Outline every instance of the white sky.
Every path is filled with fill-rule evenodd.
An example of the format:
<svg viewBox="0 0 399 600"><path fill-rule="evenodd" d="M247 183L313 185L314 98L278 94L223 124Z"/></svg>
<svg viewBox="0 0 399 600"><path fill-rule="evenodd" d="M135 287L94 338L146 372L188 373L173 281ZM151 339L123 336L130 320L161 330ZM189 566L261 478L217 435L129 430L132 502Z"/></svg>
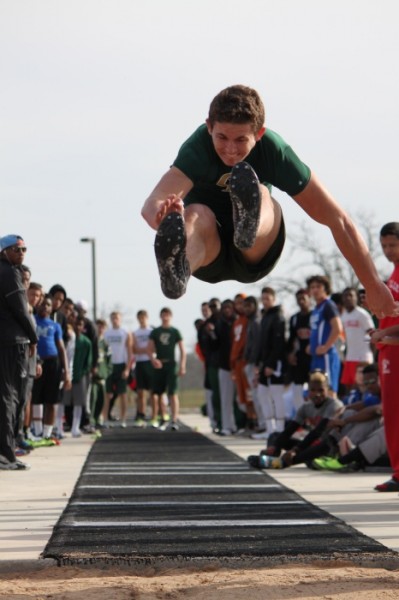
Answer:
<svg viewBox="0 0 399 600"><path fill-rule="evenodd" d="M157 325L159 309L166 304L173 308L176 322L190 347L194 339L193 320L199 316L199 304L214 295L224 299L242 290L241 284L229 282L212 286L192 279L186 296L177 301L169 301L161 295L153 251L153 233L139 215L144 199L175 158L179 146L206 117L210 101L222 88L239 82L257 88L266 103L267 125L281 134L318 175L343 206L353 214L359 210L373 211L380 224L398 219L399 186L397 141L399 137L399 37L397 33L399 3L395 0L168 0L0 0L0 234L21 233L29 248L26 262L33 270L33 279L47 287L61 282L74 300L85 298L91 303L91 246L80 243L80 237L96 237L99 312L122 306L129 326L136 326L132 317L139 308L148 308L152 323ZM275 193L282 203L288 230L307 218L287 195ZM324 241L326 232L319 225L316 230ZM284 267L284 254L276 273Z"/></svg>

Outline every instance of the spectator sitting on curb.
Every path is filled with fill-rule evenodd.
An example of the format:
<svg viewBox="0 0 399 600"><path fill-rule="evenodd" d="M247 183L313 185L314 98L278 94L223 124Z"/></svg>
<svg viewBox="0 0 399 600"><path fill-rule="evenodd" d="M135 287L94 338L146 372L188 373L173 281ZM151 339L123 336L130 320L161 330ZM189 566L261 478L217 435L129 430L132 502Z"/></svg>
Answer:
<svg viewBox="0 0 399 600"><path fill-rule="evenodd" d="M372 432L357 446L353 448L342 456L336 457L321 457L313 460L312 467L317 470L324 470L345 473L362 470L369 466L380 467L390 467L390 462L387 452L385 439L384 426L382 425Z"/></svg>
<svg viewBox="0 0 399 600"><path fill-rule="evenodd" d="M269 437L265 453L261 452L259 456L249 456L248 461L251 466L259 468L266 468L271 466L275 468L282 468L298 462L302 462L300 454L318 440L328 425L328 420L339 415L343 408L343 403L339 400L330 396L327 376L319 370L311 373L309 380L309 401L303 404L298 410L294 420L288 422L284 430L280 433L276 433ZM313 428L302 441L293 435L304 425L309 425ZM287 461L279 459L282 448L287 452L283 455Z"/></svg>
<svg viewBox="0 0 399 600"><path fill-rule="evenodd" d="M285 468L295 464L305 463L309 466L313 465L313 460L324 455L336 455L339 451L343 456L363 441L381 426L381 406L377 367L373 365L367 365L364 369L366 390L361 401L344 410L338 417L329 418L323 418L315 428L299 443L280 457L272 458L270 456L260 457L261 468ZM270 450L266 450L266 454L270 454Z"/></svg>

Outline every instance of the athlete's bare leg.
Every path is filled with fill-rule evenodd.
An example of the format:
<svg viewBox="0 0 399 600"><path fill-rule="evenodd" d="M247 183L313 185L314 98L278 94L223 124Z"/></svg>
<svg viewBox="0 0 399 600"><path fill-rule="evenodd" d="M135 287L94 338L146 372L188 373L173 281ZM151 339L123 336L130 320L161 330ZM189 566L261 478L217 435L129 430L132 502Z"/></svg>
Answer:
<svg viewBox="0 0 399 600"><path fill-rule="evenodd" d="M259 224L254 245L251 248L241 251L245 259L248 264L256 264L264 257L276 239L280 228L282 216L282 211L278 202L270 196L269 190L264 186L260 184L261 199Z"/></svg>
<svg viewBox="0 0 399 600"><path fill-rule="evenodd" d="M186 248L186 255L192 272L211 263L219 254L221 245L215 215L207 206L199 204L192 204L177 211L175 205L171 205L170 209L166 211L165 217L170 212L180 212L184 218L187 239ZM263 258L275 240L280 229L282 213L279 203L271 197L268 189L260 184L261 202L259 223L255 243L251 248L241 251L246 260L250 264L255 264Z"/></svg>
<svg viewBox="0 0 399 600"><path fill-rule="evenodd" d="M190 275L198 269L212 263L219 254L221 246L215 214L207 206L200 204L189 205L185 209L181 198L177 195L171 194L159 207L157 218L159 224L155 244L155 250L161 281L161 286L165 296L175 299L181 297L185 292ZM247 163L238 163L232 170L231 194L235 229L234 242L248 264L256 264L264 257L276 239L281 225L281 207L271 196L267 188L259 183L255 173Z"/></svg>

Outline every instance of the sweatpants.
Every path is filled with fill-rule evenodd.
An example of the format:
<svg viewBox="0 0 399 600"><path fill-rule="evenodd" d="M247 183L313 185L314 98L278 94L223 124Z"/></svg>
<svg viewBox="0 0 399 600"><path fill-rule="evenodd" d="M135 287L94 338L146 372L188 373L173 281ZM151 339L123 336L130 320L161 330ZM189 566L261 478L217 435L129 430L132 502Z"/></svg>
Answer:
<svg viewBox="0 0 399 600"><path fill-rule="evenodd" d="M15 432L17 412L20 399L23 393L23 383L27 376L28 362L28 344L15 344L7 346L0 346L0 461L6 463L11 462L15 462Z"/></svg>
<svg viewBox="0 0 399 600"><path fill-rule="evenodd" d="M381 426L368 436L368 438L361 442L358 447L367 461L371 465L386 454L387 448L386 450L385 433L384 428L385 427Z"/></svg>
<svg viewBox="0 0 399 600"><path fill-rule="evenodd" d="M235 422L234 411L235 385L230 373L232 372L219 368L218 372L221 407L221 423L222 431L229 432L233 432L238 428Z"/></svg>
<svg viewBox="0 0 399 600"><path fill-rule="evenodd" d="M381 393L383 409L385 434L387 449L393 471L393 475L399 482L399 382L399 346L393 346L385 345L380 349L378 358L379 366L379 372L381 387Z"/></svg>

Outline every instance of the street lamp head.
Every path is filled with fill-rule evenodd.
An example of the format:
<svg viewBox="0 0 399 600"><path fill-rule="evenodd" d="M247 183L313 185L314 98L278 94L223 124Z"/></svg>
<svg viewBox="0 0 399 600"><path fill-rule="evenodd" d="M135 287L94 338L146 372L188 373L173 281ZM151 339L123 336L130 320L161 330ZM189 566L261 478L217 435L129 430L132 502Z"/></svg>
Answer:
<svg viewBox="0 0 399 600"><path fill-rule="evenodd" d="M85 238L80 238L80 241L83 242L94 242L94 238L88 237L83 237Z"/></svg>

